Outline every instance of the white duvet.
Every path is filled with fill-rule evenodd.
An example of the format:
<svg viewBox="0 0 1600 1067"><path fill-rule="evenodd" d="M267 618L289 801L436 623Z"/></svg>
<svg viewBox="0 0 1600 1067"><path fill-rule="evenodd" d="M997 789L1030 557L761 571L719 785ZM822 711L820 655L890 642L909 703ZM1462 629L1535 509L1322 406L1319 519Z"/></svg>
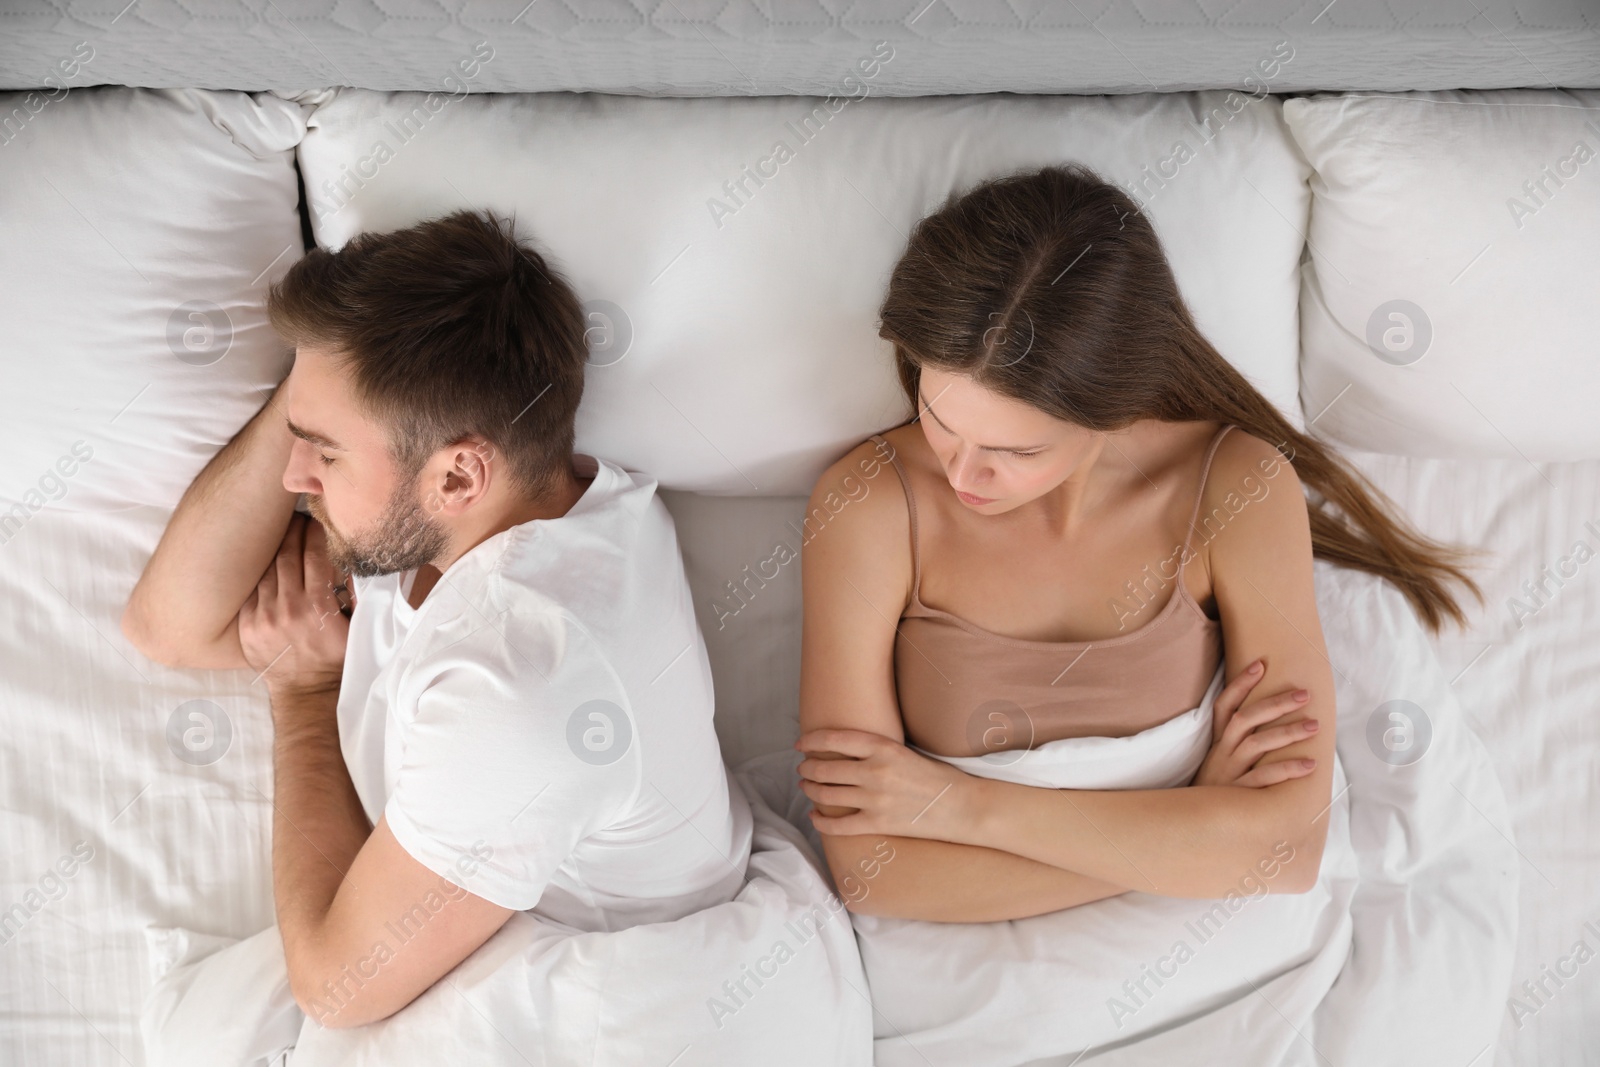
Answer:
<svg viewBox="0 0 1600 1067"><path fill-rule="evenodd" d="M1223 899L1189 899L1132 892L1093 904L1004 923L944 924L861 915L854 918L877 1014L877 1063L883 1067L917 1064L1014 1065L1053 1055L1126 1045L1203 1015L1219 1037L1225 1027L1244 1031L1226 1044L1236 1063L1275 1064L1336 979L1350 950L1356 866L1349 839L1347 782L1337 759L1320 882L1307 894L1274 893L1273 880L1302 858L1284 841L1239 871L1232 891ZM972 774L1041 787L1081 789L1151 789L1183 785L1191 779L1209 748L1213 703L1224 682L1220 666L1200 706L1129 738L1072 738L1042 744L1019 758L1011 752L942 759ZM1277 1026L1239 1025L1262 1007L1264 997L1285 1017Z"/></svg>
<svg viewBox="0 0 1600 1067"><path fill-rule="evenodd" d="M148 932L158 978L141 1020L149 1062L156 1067L426 1067L457 1063L483 1067L742 1064L861 1067L871 1062L870 1006L847 914L797 830L774 814L753 783L735 773L730 791L736 819L753 830L747 883L733 900L670 922L641 924L615 932L580 932L521 911L470 957L401 1012L368 1026L332 1031L305 1017L292 1000L276 927L236 942L168 928Z"/></svg>
<svg viewBox="0 0 1600 1067"><path fill-rule="evenodd" d="M1001 923L949 924L853 915L873 1002L876 1065L917 1067L1224 1062L1241 1065L1472 1063L1496 1041L1515 939L1517 868L1501 789L1482 746L1470 730L1425 636L1399 591L1368 575L1317 562L1314 566L1319 611L1337 688L1338 754L1320 882L1307 894L1266 893L1283 857L1266 853L1257 869L1241 870L1237 892L1220 901L1173 898L1135 892L1055 913ZM1200 707L1137 736L1056 741L1026 753L947 759L970 773L1038 785L1074 788L1160 788L1188 782L1208 747L1212 705L1223 680L1220 670ZM1402 766L1383 757L1388 702L1403 699L1422 711L1428 735L1420 758ZM764 772L778 782L793 760L783 753L767 759ZM805 797L795 792L785 813L808 829ZM1403 1023L1375 1025L1373 1011Z"/></svg>

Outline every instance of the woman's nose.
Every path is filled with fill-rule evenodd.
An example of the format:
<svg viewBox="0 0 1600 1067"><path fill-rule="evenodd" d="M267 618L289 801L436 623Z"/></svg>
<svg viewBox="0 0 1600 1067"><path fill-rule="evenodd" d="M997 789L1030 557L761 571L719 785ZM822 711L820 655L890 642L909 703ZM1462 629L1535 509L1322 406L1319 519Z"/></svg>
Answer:
<svg viewBox="0 0 1600 1067"><path fill-rule="evenodd" d="M958 447L948 472L949 480L953 487L962 491L968 491L979 483L983 470L980 457L974 449Z"/></svg>

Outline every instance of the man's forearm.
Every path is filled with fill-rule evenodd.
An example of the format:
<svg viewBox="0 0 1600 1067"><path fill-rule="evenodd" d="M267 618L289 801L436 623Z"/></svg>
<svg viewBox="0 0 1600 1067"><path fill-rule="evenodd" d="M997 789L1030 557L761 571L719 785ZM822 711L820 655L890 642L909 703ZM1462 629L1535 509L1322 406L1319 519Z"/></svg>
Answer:
<svg viewBox="0 0 1600 1067"><path fill-rule="evenodd" d="M1124 893L1127 889L993 848L928 839L869 834L865 835L823 835L824 850L840 894L853 913L940 922L985 922L1017 919L1057 911Z"/></svg>
<svg viewBox="0 0 1600 1067"><path fill-rule="evenodd" d="M291 976L318 973L317 952L324 947L320 931L346 873L372 831L341 754L336 717L337 689L311 692L273 692L275 726L272 867L276 913Z"/></svg>
<svg viewBox="0 0 1600 1067"><path fill-rule="evenodd" d="M297 497L283 488L282 480L292 442L275 392L259 413L216 455L186 491L131 596L123 617L123 633L147 656L170 665L206 668L238 668L246 666L237 633L237 614L277 552Z"/></svg>

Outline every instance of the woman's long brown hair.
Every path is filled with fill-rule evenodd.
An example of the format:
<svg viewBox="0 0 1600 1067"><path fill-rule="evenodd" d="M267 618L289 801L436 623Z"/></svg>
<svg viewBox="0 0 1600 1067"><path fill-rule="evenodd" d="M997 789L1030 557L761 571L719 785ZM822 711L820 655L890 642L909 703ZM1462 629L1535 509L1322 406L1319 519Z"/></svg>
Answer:
<svg viewBox="0 0 1600 1067"><path fill-rule="evenodd" d="M1438 634L1446 617L1465 627L1465 614L1446 584L1457 580L1483 602L1482 591L1460 566L1473 551L1428 540L1399 517L1399 510L1370 480L1331 449L1299 431L1208 342L1195 325L1152 225L1127 194L1077 163L987 180L917 223L891 277L881 313L880 335L894 344L899 376L914 414L921 367L928 366L970 377L987 389L1095 431L1116 431L1140 419L1229 422L1280 449L1306 488L1314 557L1384 577L1400 589L1429 630Z"/></svg>

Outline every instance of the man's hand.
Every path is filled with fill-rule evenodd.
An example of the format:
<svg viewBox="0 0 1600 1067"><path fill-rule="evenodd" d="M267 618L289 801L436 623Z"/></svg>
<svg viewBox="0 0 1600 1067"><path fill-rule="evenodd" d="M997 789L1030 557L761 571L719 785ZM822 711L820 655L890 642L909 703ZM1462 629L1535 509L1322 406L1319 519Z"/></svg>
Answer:
<svg viewBox="0 0 1600 1067"><path fill-rule="evenodd" d="M275 559L239 612L239 639L248 664L263 675L273 699L274 716L287 701L276 699L282 694L338 692L349 629L335 591L342 579L327 558L325 531L319 522L296 512L292 517Z"/></svg>

